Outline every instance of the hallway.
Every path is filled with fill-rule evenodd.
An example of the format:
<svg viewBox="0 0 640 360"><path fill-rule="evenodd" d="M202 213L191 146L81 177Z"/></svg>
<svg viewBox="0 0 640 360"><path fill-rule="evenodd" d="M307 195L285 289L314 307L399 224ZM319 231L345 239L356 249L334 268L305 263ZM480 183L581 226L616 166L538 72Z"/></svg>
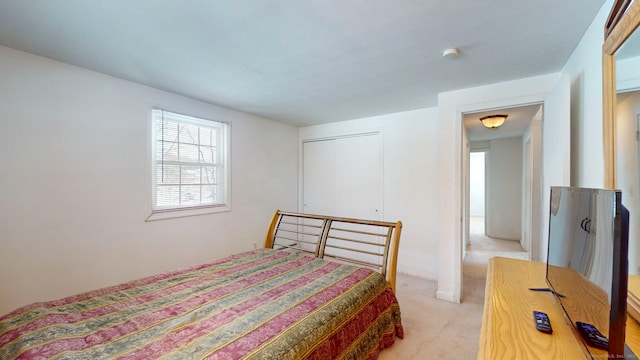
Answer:
<svg viewBox="0 0 640 360"><path fill-rule="evenodd" d="M485 235L484 226L484 217L471 216L470 219L470 225L469 244L467 244L467 253L465 257L465 261L478 262L486 264L491 257L498 256L519 259L529 259L530 255L523 249L518 241L492 238Z"/></svg>

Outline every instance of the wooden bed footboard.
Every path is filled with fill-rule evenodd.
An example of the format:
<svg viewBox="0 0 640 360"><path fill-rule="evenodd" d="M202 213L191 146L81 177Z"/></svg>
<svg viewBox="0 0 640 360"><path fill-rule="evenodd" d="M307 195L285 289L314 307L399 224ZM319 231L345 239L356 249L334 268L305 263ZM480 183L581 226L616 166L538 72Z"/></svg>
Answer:
<svg viewBox="0 0 640 360"><path fill-rule="evenodd" d="M353 264L374 269L385 277L395 293L397 257L402 225L402 221L389 222L297 213L277 210L274 214L267 233L264 248L285 249L306 252L318 258L324 258Z"/></svg>

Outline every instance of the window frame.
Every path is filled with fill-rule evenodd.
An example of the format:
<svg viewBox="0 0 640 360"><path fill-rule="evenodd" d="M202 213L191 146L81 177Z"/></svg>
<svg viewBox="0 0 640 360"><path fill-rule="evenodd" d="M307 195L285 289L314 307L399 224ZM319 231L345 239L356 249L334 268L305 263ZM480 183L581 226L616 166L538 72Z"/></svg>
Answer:
<svg viewBox="0 0 640 360"><path fill-rule="evenodd" d="M230 151L231 123L176 112L154 106L150 112L151 136L151 207L151 212L145 221L149 221L206 214L231 211ZM158 136L156 123L158 114L163 115L163 120L205 127L216 128L219 133L215 148L217 160L215 166L218 172L217 178L218 194L224 199L214 204L200 204L173 206L157 206L157 171L161 160L157 159Z"/></svg>

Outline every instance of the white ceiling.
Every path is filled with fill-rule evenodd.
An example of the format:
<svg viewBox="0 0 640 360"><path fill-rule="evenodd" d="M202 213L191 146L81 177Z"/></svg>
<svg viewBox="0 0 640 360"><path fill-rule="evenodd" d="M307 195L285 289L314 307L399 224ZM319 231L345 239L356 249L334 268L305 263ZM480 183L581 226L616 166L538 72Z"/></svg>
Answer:
<svg viewBox="0 0 640 360"><path fill-rule="evenodd" d="M494 110L468 114L463 115L463 124L467 134L468 141L480 141L522 136L529 126L535 115L542 110L542 104L529 105L512 108ZM483 116L499 114L507 115L507 119L503 125L496 129L489 129L483 126L479 119Z"/></svg>
<svg viewBox="0 0 640 360"><path fill-rule="evenodd" d="M437 94L441 92L560 71L605 0L538 0L534 1L492 0L477 1L471 0L265 0L259 1L225 0L210 1L198 0L0 0L0 44L230 108L301 126L377 115L437 105ZM462 52L457 59L445 59L440 55L447 47L458 47Z"/></svg>

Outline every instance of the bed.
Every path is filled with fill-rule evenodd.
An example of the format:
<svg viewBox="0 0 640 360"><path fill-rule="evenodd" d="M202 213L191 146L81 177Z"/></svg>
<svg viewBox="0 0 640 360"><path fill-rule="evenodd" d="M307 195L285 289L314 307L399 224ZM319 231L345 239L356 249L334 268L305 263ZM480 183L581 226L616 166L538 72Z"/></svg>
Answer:
<svg viewBox="0 0 640 360"><path fill-rule="evenodd" d="M148 359L152 358L173 359L376 359L380 351L404 336L399 305L394 293L397 255L401 224L276 211L268 229L264 247L213 261L57 300L30 304L0 317L0 359Z"/></svg>

